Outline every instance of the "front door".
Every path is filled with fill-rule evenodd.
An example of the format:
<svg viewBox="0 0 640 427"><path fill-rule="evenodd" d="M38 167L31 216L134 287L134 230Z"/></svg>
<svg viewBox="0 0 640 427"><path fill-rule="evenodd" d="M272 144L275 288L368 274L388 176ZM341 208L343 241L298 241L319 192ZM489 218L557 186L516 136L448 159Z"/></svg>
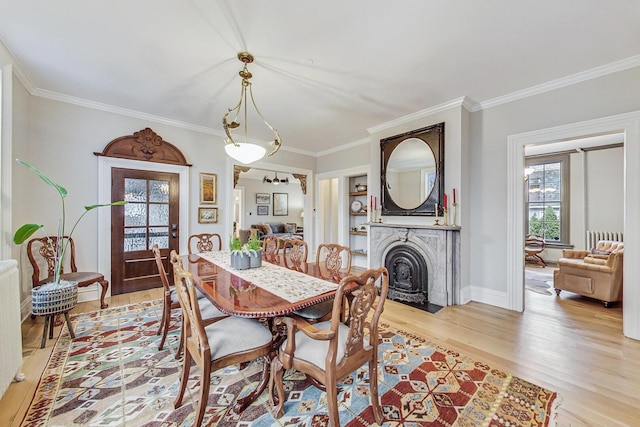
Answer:
<svg viewBox="0 0 640 427"><path fill-rule="evenodd" d="M151 249L155 243L160 247L163 259L167 259L171 249L179 250L179 174L171 173L112 168L112 200L124 200L129 202L112 215L111 267L112 295L120 294L153 288L161 286L158 270Z"/></svg>

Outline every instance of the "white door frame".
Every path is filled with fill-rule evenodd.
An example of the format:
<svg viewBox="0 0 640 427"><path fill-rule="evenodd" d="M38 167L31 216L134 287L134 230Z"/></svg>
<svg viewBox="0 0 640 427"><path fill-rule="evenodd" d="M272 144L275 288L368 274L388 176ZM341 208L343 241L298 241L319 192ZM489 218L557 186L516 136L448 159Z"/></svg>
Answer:
<svg viewBox="0 0 640 427"><path fill-rule="evenodd" d="M507 173L508 177L507 248L507 287L508 309L519 311L524 311L524 259L523 255L524 241L524 187L522 183L524 172L524 147L528 145L541 145L574 139L584 136L624 132L624 219L625 257L627 261L640 259L640 193L636 190L640 179L640 111L529 132L508 136L508 158ZM640 264L636 262L624 262L623 311L623 334L629 338L640 339L640 284L637 279L640 275Z"/></svg>
<svg viewBox="0 0 640 427"><path fill-rule="evenodd" d="M189 172L190 168L185 166L108 157L100 156L98 162L98 204L111 203L111 172L112 168L119 168L161 172L178 174L180 179L179 192L179 207L180 211L179 218L179 251L183 254L187 252L187 241L186 236L190 235L189 228ZM111 284L111 209L98 209L98 269ZM106 296L111 296L111 285Z"/></svg>

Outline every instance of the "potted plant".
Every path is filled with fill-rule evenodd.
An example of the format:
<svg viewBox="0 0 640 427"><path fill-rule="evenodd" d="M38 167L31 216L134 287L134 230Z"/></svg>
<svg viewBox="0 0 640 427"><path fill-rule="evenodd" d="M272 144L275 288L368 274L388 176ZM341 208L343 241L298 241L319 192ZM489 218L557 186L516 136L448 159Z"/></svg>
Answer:
<svg viewBox="0 0 640 427"><path fill-rule="evenodd" d="M54 255L54 275L51 283L60 285L64 257L69 245L69 240L78 224L85 215L90 211L98 207L121 205L128 203L124 201L119 201L106 204L89 205L84 207L85 211L80 216L73 225L69 233L66 233L66 221L65 198L67 195L67 190L50 179L40 171L27 162L17 159L16 162L28 168L37 175L47 184L56 189L61 198L62 212L59 220L56 243L55 246L52 239L48 239L52 251ZM42 229L46 236L50 236L41 224L27 223L18 228L14 235L13 239L14 243L19 245L23 243L37 231Z"/></svg>
<svg viewBox="0 0 640 427"><path fill-rule="evenodd" d="M230 259L231 267L237 269L245 269L249 268L250 264L248 253L245 253L244 249L239 237L234 236L230 238L229 244L230 254Z"/></svg>
<svg viewBox="0 0 640 427"><path fill-rule="evenodd" d="M261 267L262 263L262 242L257 235L258 234L253 234L248 240L243 247L244 251L249 255L250 263L250 268Z"/></svg>

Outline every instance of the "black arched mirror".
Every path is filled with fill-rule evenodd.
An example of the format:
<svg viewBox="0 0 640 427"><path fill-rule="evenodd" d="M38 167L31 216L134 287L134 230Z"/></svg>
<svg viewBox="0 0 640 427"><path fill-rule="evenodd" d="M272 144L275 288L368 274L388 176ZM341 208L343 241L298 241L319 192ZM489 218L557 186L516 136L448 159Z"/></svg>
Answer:
<svg viewBox="0 0 640 427"><path fill-rule="evenodd" d="M387 138L381 140L381 189L382 214L403 216L414 215L436 216L436 205L441 206L441 196L444 191L444 122L435 125Z"/></svg>

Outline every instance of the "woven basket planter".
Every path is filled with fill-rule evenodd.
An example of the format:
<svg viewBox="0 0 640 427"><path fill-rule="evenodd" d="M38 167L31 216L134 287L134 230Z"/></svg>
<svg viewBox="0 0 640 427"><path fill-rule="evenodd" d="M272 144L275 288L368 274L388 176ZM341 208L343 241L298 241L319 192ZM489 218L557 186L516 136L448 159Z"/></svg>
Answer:
<svg viewBox="0 0 640 427"><path fill-rule="evenodd" d="M36 315L43 316L65 312L73 308L77 303L77 296L78 290L76 282L69 282L63 281L59 284L53 283L49 283L32 289L32 314Z"/></svg>

